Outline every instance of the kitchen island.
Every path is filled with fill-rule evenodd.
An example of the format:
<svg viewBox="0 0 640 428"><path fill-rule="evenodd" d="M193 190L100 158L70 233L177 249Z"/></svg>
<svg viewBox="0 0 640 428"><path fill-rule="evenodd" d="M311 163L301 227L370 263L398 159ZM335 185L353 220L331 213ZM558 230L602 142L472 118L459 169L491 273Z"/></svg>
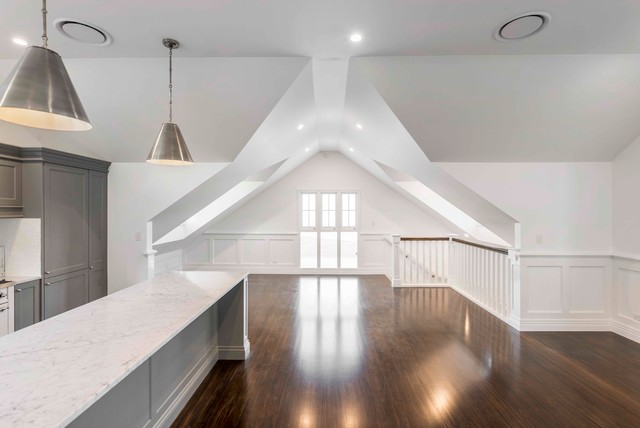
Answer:
<svg viewBox="0 0 640 428"><path fill-rule="evenodd" d="M250 352L247 331L247 274L232 272L180 272L163 274L4 337L0 338L0 427L59 427L63 426L94 427L135 427L168 426L218 359L247 359Z"/></svg>

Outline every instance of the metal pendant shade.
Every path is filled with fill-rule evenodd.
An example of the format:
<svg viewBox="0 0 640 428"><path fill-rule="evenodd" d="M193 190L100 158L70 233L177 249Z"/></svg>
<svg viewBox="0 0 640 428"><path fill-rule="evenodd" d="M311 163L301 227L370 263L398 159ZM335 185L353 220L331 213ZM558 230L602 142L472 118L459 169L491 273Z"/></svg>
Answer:
<svg viewBox="0 0 640 428"><path fill-rule="evenodd" d="M147 158L147 162L156 164L167 165L189 165L193 164L193 160L187 147L186 143L178 125L173 122L172 106L173 102L172 67L172 63L173 49L179 48L179 42L169 38L165 38L162 42L165 47L169 49L169 122L162 124L159 134Z"/></svg>
<svg viewBox="0 0 640 428"><path fill-rule="evenodd" d="M90 130L92 126L65 67L61 57L55 52L47 48L46 23L46 2L43 1L43 47L31 46L26 49L22 57L0 87L0 120L6 121L30 127L63 131L79 131Z"/></svg>
<svg viewBox="0 0 640 428"><path fill-rule="evenodd" d="M174 123L163 123L159 135L148 156L147 162L151 163L167 165L188 165L194 163L190 154L182 134L178 125Z"/></svg>

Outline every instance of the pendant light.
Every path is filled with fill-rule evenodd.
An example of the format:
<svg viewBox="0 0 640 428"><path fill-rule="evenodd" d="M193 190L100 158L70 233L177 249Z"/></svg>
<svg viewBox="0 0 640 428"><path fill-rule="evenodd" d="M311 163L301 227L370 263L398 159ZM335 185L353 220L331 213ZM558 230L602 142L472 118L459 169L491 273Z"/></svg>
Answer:
<svg viewBox="0 0 640 428"><path fill-rule="evenodd" d="M193 161L183 136L177 124L173 123L172 118L173 91L172 80L172 60L173 50L178 48L179 44L176 40L165 38L162 44L169 49L169 122L162 124L159 135L148 156L147 162L152 163L166 165L192 165Z"/></svg>
<svg viewBox="0 0 640 428"><path fill-rule="evenodd" d="M42 0L42 46L33 46L27 47L23 55L0 87L0 120L6 121L30 127L62 131L79 131L90 130L92 126L63 63L62 58L55 52L48 49L46 0Z"/></svg>

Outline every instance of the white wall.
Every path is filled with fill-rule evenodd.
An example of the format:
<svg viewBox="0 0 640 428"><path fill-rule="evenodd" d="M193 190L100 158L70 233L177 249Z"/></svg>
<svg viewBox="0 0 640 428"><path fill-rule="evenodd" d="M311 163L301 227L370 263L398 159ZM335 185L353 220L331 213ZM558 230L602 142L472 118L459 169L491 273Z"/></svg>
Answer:
<svg viewBox="0 0 640 428"><path fill-rule="evenodd" d="M640 187L640 137L615 158L613 162L613 246L615 256L613 262L613 324L614 331L640 342L640 199L638 195Z"/></svg>
<svg viewBox="0 0 640 428"><path fill-rule="evenodd" d="M359 192L360 204L359 233L390 234L436 236L445 236L450 231L444 225L411 202L336 151L316 155L233 213L213 225L209 231L219 233L259 233L266 234L298 232L297 191L302 190L354 190Z"/></svg>
<svg viewBox="0 0 640 428"><path fill-rule="evenodd" d="M358 244L359 267L351 272L366 273L389 273L391 257L388 235L397 234L408 236L444 236L451 231L422 209L337 152L330 152L316 155L245 204L218 221L184 250L185 269L231 269L238 268L258 272L299 273L298 204L298 191L303 190L359 191Z"/></svg>
<svg viewBox="0 0 640 428"><path fill-rule="evenodd" d="M6 276L41 276L41 245L42 241L41 228L42 223L40 219L17 219L0 219L0 246L5 246L5 258L6 262L5 271Z"/></svg>
<svg viewBox="0 0 640 428"><path fill-rule="evenodd" d="M441 168L519 221L522 226L522 252L551 253L587 253L610 254L612 250L612 172L611 163L438 163Z"/></svg>
<svg viewBox="0 0 640 428"><path fill-rule="evenodd" d="M640 199L638 195L640 188L640 137L618 155L613 162L613 247L616 254L630 255L640 259Z"/></svg>
<svg viewBox="0 0 640 428"><path fill-rule="evenodd" d="M153 165L145 163L112 163L109 175L109 207L108 226L109 230L108 285L111 293L147 279L147 270L146 257L142 255L145 249L145 238L146 222L159 212L222 169L226 163L199 163L186 167L172 167ZM136 233L140 233L140 241L136 240Z"/></svg>

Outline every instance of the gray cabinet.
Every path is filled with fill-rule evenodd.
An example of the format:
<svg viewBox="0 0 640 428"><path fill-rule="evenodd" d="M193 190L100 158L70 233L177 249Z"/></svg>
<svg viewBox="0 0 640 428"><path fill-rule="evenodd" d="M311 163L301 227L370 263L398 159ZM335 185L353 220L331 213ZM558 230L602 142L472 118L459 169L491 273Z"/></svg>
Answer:
<svg viewBox="0 0 640 428"><path fill-rule="evenodd" d="M22 212L25 216L42 219L42 258L43 284L40 289L40 309L35 309L43 320L106 295L107 289L107 180L110 163L104 161L44 148L19 148L0 144L0 155L5 159L22 159Z"/></svg>
<svg viewBox="0 0 640 428"><path fill-rule="evenodd" d="M89 241L88 245L89 251L89 302L107 295L107 282L106 278L107 272L106 260L107 246L107 174L101 172L89 171L89 215L88 219L89 233Z"/></svg>
<svg viewBox="0 0 640 428"><path fill-rule="evenodd" d="M16 331L34 324L40 321L40 280L36 280L25 283L16 285L14 288L14 328Z"/></svg>
<svg viewBox="0 0 640 428"><path fill-rule="evenodd" d="M88 302L88 293L89 269L45 279L44 288L43 286L44 295L43 299L44 303L44 319L50 318L64 312L82 305Z"/></svg>
<svg viewBox="0 0 640 428"><path fill-rule="evenodd" d="M0 217L18 217L22 216L22 162L0 158Z"/></svg>
<svg viewBox="0 0 640 428"><path fill-rule="evenodd" d="M89 268L89 227L88 223L89 215L89 170L52 164L44 164L44 277L47 278Z"/></svg>

